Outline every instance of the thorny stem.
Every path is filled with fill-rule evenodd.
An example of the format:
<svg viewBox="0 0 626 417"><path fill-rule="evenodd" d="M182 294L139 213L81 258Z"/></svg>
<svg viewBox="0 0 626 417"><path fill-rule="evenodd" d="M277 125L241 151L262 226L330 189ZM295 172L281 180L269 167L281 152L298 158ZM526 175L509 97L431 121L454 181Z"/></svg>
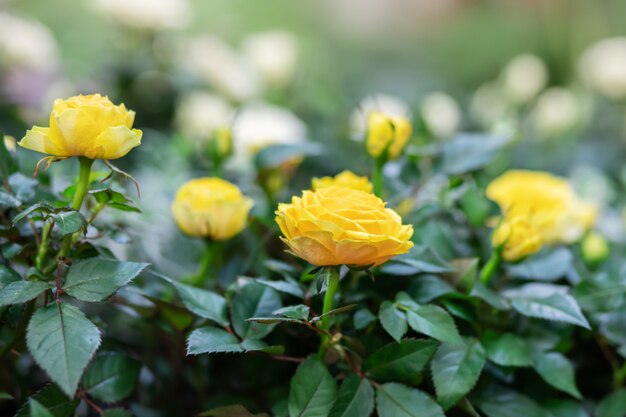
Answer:
<svg viewBox="0 0 626 417"><path fill-rule="evenodd" d="M54 221L49 221L44 224L41 235L41 242L38 251L35 263L37 269L42 270L44 266L45 259L46 257L49 244L51 231L54 225Z"/></svg>

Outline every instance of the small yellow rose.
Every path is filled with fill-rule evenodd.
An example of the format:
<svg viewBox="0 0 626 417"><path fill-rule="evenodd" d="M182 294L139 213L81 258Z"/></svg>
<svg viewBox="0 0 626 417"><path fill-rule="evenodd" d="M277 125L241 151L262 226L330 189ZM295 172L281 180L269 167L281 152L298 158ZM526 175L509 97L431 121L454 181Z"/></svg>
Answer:
<svg viewBox="0 0 626 417"><path fill-rule="evenodd" d="M78 95L65 100L59 99L55 100L49 121L49 127L34 126L18 144L25 148L50 155L60 157L82 156L92 159L116 159L125 155L133 148L141 144L142 132L136 129L132 129L135 113L126 109L124 104L114 105L106 96L96 95Z"/></svg>
<svg viewBox="0 0 626 417"><path fill-rule="evenodd" d="M226 240L239 233L246 225L249 211L253 205L253 201L243 195L237 187L227 181L214 177L209 177L191 180L184 184L177 192L172 207L173 216L180 229L189 236L200 237L208 237L214 240Z"/></svg>
<svg viewBox="0 0 626 417"><path fill-rule="evenodd" d="M312 178L312 188L316 190L333 186L345 187L370 193L373 191L373 187L366 176L359 176L348 170L347 169L334 177Z"/></svg>
<svg viewBox="0 0 626 417"><path fill-rule="evenodd" d="M581 246L583 257L588 263L595 264L604 260L609 255L609 244L604 236L597 232L590 232L583 240Z"/></svg>
<svg viewBox="0 0 626 417"><path fill-rule="evenodd" d="M345 265L358 266L380 265L394 256L408 252L413 245L410 240L414 228L410 225L403 225L401 217L393 210L385 207L385 203L373 194L344 187L333 186L316 190L305 190L301 197L293 197L291 204L279 204L275 219L285 237L280 237L288 246L291 253L317 266Z"/></svg>
<svg viewBox="0 0 626 417"><path fill-rule="evenodd" d="M541 171L511 170L491 182L487 188L486 196L498 204L506 218L525 217L542 236L543 240L546 244L571 243L580 239L587 230L594 225L597 215L597 208L594 204L581 200L570 185L565 179Z"/></svg>
<svg viewBox="0 0 626 417"><path fill-rule="evenodd" d="M390 160L395 159L398 157L408 142L412 132L412 125L408 118L402 116L390 117L379 111L372 111L368 117L368 127L366 143L366 147L369 154L375 158L379 158L387 148L387 155Z"/></svg>
<svg viewBox="0 0 626 417"><path fill-rule="evenodd" d="M495 247L501 247L503 260L511 261L516 261L537 252L541 249L543 240L541 235L529 221L525 217L517 216L510 219L505 219L495 230L492 236L492 245Z"/></svg>

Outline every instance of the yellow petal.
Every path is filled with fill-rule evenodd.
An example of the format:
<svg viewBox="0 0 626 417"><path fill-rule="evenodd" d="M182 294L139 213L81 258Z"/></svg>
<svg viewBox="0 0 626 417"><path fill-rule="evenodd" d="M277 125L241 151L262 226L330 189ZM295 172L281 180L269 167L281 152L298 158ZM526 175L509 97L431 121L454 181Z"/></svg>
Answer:
<svg viewBox="0 0 626 417"><path fill-rule="evenodd" d="M141 145L142 131L135 129L131 130L125 126L116 126L107 128L99 135L95 139L92 147L85 151L85 155L92 159L105 159L109 160L119 158L127 154L132 148Z"/></svg>
<svg viewBox="0 0 626 417"><path fill-rule="evenodd" d="M18 144L21 147L42 153L62 157L67 157L72 155L63 146L63 144L58 143L49 136L49 128L46 128L35 126L30 130L28 130L25 136Z"/></svg>

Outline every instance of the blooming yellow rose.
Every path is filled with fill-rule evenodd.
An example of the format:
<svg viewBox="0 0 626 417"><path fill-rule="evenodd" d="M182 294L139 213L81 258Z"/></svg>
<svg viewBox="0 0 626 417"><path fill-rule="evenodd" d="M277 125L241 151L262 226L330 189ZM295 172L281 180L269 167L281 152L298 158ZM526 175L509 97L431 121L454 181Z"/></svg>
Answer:
<svg viewBox="0 0 626 417"><path fill-rule="evenodd" d="M178 190L172 205L173 216L180 229L189 236L200 237L208 237L214 240L226 240L239 233L246 225L249 211L253 205L253 201L243 195L237 187L227 181L214 177L209 177L191 180L186 183Z"/></svg>
<svg viewBox="0 0 626 417"><path fill-rule="evenodd" d="M80 95L72 97L66 100L56 99L49 120L49 127L34 126L18 144L25 148L58 157L82 156L92 159L116 159L125 155L133 148L141 144L142 132L136 129L132 129L135 113L126 109L125 104L115 105L106 97L96 94L86 96Z"/></svg>
<svg viewBox="0 0 626 417"><path fill-rule="evenodd" d="M289 246L290 252L314 265L321 266L342 265L365 266L382 264L394 256L408 252L413 245L410 240L414 228L410 225L403 225L401 217L393 210L385 207L385 203L373 194L344 187L333 187L319 189L315 191L307 190L303 192L302 197L292 197L292 204L279 204L275 219L285 237L280 238Z"/></svg>
<svg viewBox="0 0 626 417"><path fill-rule="evenodd" d="M333 186L345 187L370 193L372 193L373 187L366 176L358 176L348 170L347 169L334 177L312 178L312 188L316 190Z"/></svg>
<svg viewBox="0 0 626 417"><path fill-rule="evenodd" d="M543 240L541 235L529 221L525 217L517 216L510 219L505 219L495 230L492 236L492 245L495 247L501 247L503 260L511 261L516 261L537 252L541 249Z"/></svg>
<svg viewBox="0 0 626 417"><path fill-rule="evenodd" d="M400 154L409 140L412 132L412 125L408 118L401 116L390 117L379 111L372 111L368 117L368 129L366 143L366 147L369 154L377 159L387 148L388 152L388 159L396 159Z"/></svg>
<svg viewBox="0 0 626 417"><path fill-rule="evenodd" d="M543 172L535 171L511 170L491 182L487 188L486 196L498 204L506 218L523 217L541 234L544 242L548 244L563 243L571 243L579 240L586 231L594 225L597 215L597 208L594 204L581 200L570 185L565 179Z"/></svg>

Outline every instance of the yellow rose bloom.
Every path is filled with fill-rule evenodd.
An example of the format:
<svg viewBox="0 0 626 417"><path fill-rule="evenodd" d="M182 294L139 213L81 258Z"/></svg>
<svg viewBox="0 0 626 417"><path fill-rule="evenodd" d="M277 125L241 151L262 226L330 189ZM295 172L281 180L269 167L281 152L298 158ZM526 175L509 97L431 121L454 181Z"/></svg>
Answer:
<svg viewBox="0 0 626 417"><path fill-rule="evenodd" d="M372 193L373 187L366 176L359 176L348 170L346 170L333 177L312 178L312 188L315 190L334 186L345 187L366 192L367 193Z"/></svg>
<svg viewBox="0 0 626 417"><path fill-rule="evenodd" d="M53 156L62 157L82 156L92 159L116 159L125 155L133 148L141 144L142 132L136 129L132 129L135 113L126 109L124 104L114 105L106 96L96 95L78 95L65 100L61 99L56 99L49 120L49 127L34 126L18 144L25 148Z"/></svg>
<svg viewBox="0 0 626 417"><path fill-rule="evenodd" d="M492 236L492 245L495 247L502 247L502 258L508 261L516 261L537 252L541 249L543 240L541 235L529 221L525 217L517 216L510 219L505 219L495 230Z"/></svg>
<svg viewBox="0 0 626 417"><path fill-rule="evenodd" d="M249 198L245 197L235 185L216 177L209 177L190 180L178 189L172 207L173 216L178 226L185 234L195 237L208 237L214 240L225 240L237 235L246 225L249 212L254 202Z"/></svg>
<svg viewBox="0 0 626 417"><path fill-rule="evenodd" d="M544 242L548 244L565 243L571 243L580 239L587 230L593 226L597 217L597 208L594 204L581 200L568 182L564 179L545 172L517 170L510 170L490 183L486 191L487 197L496 202L500 207L505 217L510 218L521 216L531 223L536 230L541 234Z"/></svg>
<svg viewBox="0 0 626 417"><path fill-rule="evenodd" d="M410 139L412 131L412 125L408 118L402 116L390 117L379 111L372 111L368 117L368 128L366 142L366 147L369 154L377 159L387 148L388 152L388 160L396 159L400 154Z"/></svg>
<svg viewBox="0 0 626 417"><path fill-rule="evenodd" d="M333 186L316 190L305 190L301 197L293 197L290 204L279 204L275 219L284 237L280 238L287 244L291 253L317 266L345 265L358 266L380 265L394 256L408 252L413 245L410 240L414 228L410 225L403 225L401 217L393 210L385 207L386 203L373 194L344 187Z"/></svg>

